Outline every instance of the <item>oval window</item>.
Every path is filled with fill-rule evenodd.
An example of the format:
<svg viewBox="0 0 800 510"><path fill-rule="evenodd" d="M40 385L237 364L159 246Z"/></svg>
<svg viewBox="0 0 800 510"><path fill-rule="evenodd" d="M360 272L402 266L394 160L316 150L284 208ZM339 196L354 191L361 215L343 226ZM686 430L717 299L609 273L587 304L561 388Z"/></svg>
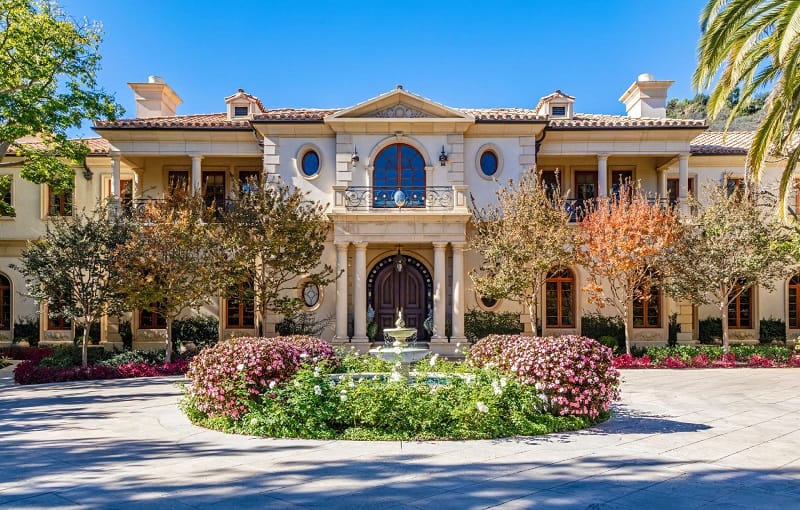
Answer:
<svg viewBox="0 0 800 510"><path fill-rule="evenodd" d="M494 176L498 169L498 157L492 150L488 150L483 152L480 158L480 168L483 174L487 176Z"/></svg>
<svg viewBox="0 0 800 510"><path fill-rule="evenodd" d="M303 156L301 162L301 169L304 175L309 177L317 174L319 170L320 165L320 161L319 156L314 150L308 150Z"/></svg>
<svg viewBox="0 0 800 510"><path fill-rule="evenodd" d="M498 304L498 300L495 298L483 296L482 295L480 299L483 306L488 309L493 308Z"/></svg>
<svg viewBox="0 0 800 510"><path fill-rule="evenodd" d="M317 305L319 301L320 295L320 291L318 285L311 282L307 282L303 287L302 294L303 300L306 307L311 308Z"/></svg>

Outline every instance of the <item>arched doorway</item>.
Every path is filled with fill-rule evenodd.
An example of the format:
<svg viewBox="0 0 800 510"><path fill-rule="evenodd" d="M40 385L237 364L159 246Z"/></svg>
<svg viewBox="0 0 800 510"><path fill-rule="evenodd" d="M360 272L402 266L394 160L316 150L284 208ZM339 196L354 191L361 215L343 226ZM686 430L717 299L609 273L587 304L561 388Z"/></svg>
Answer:
<svg viewBox="0 0 800 510"><path fill-rule="evenodd" d="M407 144L398 143L387 146L378 153L374 161L373 181L374 197L373 207L383 208L406 207L425 207L425 192L426 180L424 159L417 149ZM402 192L402 204L398 204L398 191Z"/></svg>
<svg viewBox="0 0 800 510"><path fill-rule="evenodd" d="M378 325L377 340L383 339L383 329L394 327L397 310L402 307L406 327L417 328L417 341L427 341L430 335L424 328L424 322L429 313L432 302L432 277L427 268L418 260L410 256L397 254L383 259L376 264L369 273L367 281L368 304L375 310L375 319Z"/></svg>

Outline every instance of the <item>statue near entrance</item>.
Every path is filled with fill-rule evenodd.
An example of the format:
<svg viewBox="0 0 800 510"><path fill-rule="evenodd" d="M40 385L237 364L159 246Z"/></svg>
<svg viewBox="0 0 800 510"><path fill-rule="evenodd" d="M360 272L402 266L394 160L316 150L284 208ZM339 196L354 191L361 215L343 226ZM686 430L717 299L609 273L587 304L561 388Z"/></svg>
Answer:
<svg viewBox="0 0 800 510"><path fill-rule="evenodd" d="M398 328L405 328L405 322L403 318L402 311L402 307L400 307L399 309L398 307L397 319L395 322L395 327Z"/></svg>

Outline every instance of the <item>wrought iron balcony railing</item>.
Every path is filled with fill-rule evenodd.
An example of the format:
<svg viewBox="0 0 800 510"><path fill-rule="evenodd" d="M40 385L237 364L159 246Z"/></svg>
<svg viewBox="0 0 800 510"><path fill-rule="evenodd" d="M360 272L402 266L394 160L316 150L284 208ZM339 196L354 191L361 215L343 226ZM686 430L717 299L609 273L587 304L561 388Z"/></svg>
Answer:
<svg viewBox="0 0 800 510"><path fill-rule="evenodd" d="M595 206L597 198L591 198L589 199L565 199L565 207L570 215L570 222L575 223L579 223ZM662 208L677 207L678 203L676 200L667 198L648 198L648 202L652 205L657 205ZM613 196L608 199L615 199Z"/></svg>
<svg viewBox="0 0 800 510"><path fill-rule="evenodd" d="M391 187L381 187L351 186L344 191L344 205L349 210L361 210L395 208L421 208L439 210L451 210L454 206L454 189L450 186L438 186L416 187L409 186Z"/></svg>

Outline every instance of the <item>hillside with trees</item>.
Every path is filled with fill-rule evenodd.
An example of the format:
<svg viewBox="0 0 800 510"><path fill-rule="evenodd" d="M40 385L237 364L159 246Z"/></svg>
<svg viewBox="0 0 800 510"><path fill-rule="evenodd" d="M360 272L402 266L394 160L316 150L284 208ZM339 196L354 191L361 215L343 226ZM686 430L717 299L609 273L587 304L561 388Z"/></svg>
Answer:
<svg viewBox="0 0 800 510"><path fill-rule="evenodd" d="M667 105L666 117L684 119L708 119L708 106L709 96L701 93L690 99L670 99ZM764 107L766 99L766 94L756 95L749 105L742 105L742 110L733 120L730 127L730 131L752 131L756 130L764 115ZM725 105L717 118L710 122L710 130L723 131L731 111L739 103L739 92L737 88L728 98Z"/></svg>

